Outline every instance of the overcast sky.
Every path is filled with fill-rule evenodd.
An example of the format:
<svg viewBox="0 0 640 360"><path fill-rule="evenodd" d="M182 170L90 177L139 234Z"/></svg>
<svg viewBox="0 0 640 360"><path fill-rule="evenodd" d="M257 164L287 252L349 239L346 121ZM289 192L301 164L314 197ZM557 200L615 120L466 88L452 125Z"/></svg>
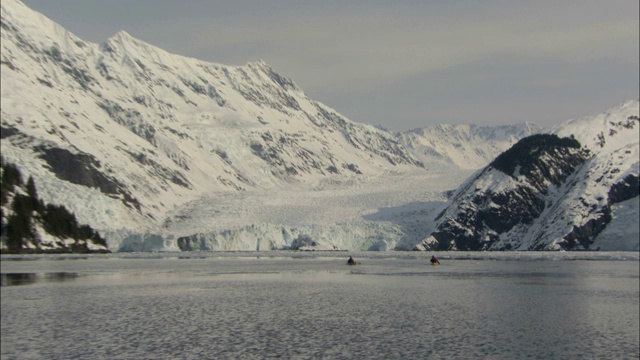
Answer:
<svg viewBox="0 0 640 360"><path fill-rule="evenodd" d="M510 124L529 121L548 126L572 118L599 112L624 101L640 98L639 47L639 0L497 0L469 1L308 0L23 0L28 6L54 20L84 40L99 43L121 30L170 52L226 65L240 65L261 59L281 74L290 78L312 98L332 107L353 121L369 123L393 130L403 130L443 123Z"/></svg>

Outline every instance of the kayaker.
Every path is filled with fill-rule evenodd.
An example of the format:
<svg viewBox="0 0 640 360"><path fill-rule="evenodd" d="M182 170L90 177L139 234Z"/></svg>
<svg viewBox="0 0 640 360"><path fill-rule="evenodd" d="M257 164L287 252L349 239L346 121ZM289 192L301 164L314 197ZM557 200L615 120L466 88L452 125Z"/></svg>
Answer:
<svg viewBox="0 0 640 360"><path fill-rule="evenodd" d="M355 264L356 263L354 259L353 260L352 256L350 256L347 263L351 265L351 264Z"/></svg>
<svg viewBox="0 0 640 360"><path fill-rule="evenodd" d="M439 259L434 255L433 254L430 260L431 264L440 264Z"/></svg>

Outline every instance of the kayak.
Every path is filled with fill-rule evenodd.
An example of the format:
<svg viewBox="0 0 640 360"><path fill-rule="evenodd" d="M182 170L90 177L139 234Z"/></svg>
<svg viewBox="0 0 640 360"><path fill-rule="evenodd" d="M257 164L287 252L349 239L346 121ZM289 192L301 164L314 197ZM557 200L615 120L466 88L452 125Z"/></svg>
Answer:
<svg viewBox="0 0 640 360"><path fill-rule="evenodd" d="M350 265L355 265L358 263L354 262L352 263L346 262L348 263L346 264L352 266Z"/></svg>
<svg viewBox="0 0 640 360"><path fill-rule="evenodd" d="M430 264L433 266L436 266L440 264L438 263L434 263L436 262Z"/></svg>

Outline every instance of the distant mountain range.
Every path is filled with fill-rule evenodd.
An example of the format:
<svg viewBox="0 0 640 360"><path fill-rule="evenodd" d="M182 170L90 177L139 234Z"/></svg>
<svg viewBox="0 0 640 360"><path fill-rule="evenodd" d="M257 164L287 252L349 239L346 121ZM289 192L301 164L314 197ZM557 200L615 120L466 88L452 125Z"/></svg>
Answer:
<svg viewBox="0 0 640 360"><path fill-rule="evenodd" d="M83 223L89 224L107 239L112 250L149 250L145 242L153 242L153 249L247 249L248 243L261 243L257 235L244 231L243 245L233 245L233 235L200 234L184 215L202 208L203 202L230 194L273 193L288 189L312 192L329 184L361 184L390 175L422 174L429 180L434 172L481 168L522 138L544 131L532 123L506 126L442 125L393 134L369 125L354 123L333 109L308 97L294 82L260 61L240 66L226 66L172 54L120 32L101 44L87 43L44 16L33 11L17 0L3 0L1 6L2 85L1 132L3 158L36 182L40 197L48 203L65 205ZM377 224L355 234L358 249L387 249L403 242L402 249L409 249L419 241L419 230L403 241L390 239L402 231ZM291 218L283 217L265 226L281 238L263 241L262 249L288 247L294 239L306 239L304 244L321 243L287 225ZM619 139L611 131L626 135L626 115L615 113L615 121L625 123L616 127L598 128L610 148ZM447 248L446 241L427 240L418 244L418 248ZM637 164L624 163L623 173L637 174ZM215 231L241 231L219 222ZM339 227L352 226L328 223L326 229L340 233ZM596 155L595 146L586 139L584 144ZM240 228L254 229L250 218ZM181 240L162 234L167 233L186 236ZM367 205L382 209L389 202ZM371 236L376 231L389 231L383 236ZM575 124L572 129L583 131L582 125ZM594 162L586 154L583 162ZM626 105L630 115L634 104ZM341 248L357 246L341 243ZM173 230L179 222L182 231ZM529 247L513 243L514 248ZM336 248L333 243L322 248ZM184 232L192 227L192 235Z"/></svg>
<svg viewBox="0 0 640 360"><path fill-rule="evenodd" d="M399 141L421 161L429 167L453 166L468 169L476 169L489 163L497 156L519 140L523 138L543 131L538 125L529 122L513 125L493 126L465 125L441 125L431 126L397 134Z"/></svg>

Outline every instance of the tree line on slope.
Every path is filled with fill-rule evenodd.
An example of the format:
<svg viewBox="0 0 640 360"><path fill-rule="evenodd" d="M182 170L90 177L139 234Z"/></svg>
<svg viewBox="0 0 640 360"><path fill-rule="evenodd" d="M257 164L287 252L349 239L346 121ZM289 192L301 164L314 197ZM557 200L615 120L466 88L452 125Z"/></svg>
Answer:
<svg viewBox="0 0 640 360"><path fill-rule="evenodd" d="M0 156L0 237L5 246L0 251L8 253L43 252L78 252L82 253L93 252L88 246L88 242L105 247L102 252L108 251L106 241L93 229L87 225L79 224L75 216L64 207L60 205L46 204L39 198L34 180L30 176L25 184L22 175L15 164L7 163ZM48 242L42 242L37 230L38 225L46 233L58 239L55 244ZM72 245L66 245L63 239L74 239Z"/></svg>

